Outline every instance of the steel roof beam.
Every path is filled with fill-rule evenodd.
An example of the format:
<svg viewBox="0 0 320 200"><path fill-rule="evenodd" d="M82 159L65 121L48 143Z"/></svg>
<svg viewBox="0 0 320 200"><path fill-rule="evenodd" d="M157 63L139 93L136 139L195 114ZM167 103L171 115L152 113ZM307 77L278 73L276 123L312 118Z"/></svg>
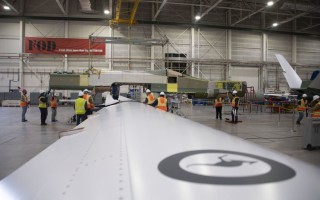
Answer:
<svg viewBox="0 0 320 200"><path fill-rule="evenodd" d="M2 0L9 8L18 14L19 14L19 11L10 3L6 0Z"/></svg>
<svg viewBox="0 0 320 200"><path fill-rule="evenodd" d="M161 4L159 9L158 9L156 14L154 15L153 20L155 20L161 11L164 6L167 2L167 0L164 0Z"/></svg>
<svg viewBox="0 0 320 200"><path fill-rule="evenodd" d="M233 26L245 20L258 13L261 12L267 8L269 7L267 5L263 7L244 17L235 22L230 25ZM281 0L277 0L273 3L275 4Z"/></svg>
<svg viewBox="0 0 320 200"><path fill-rule="evenodd" d="M56 2L58 5L63 14L66 15L66 12L63 5L61 4L60 0L56 0Z"/></svg>
<svg viewBox="0 0 320 200"><path fill-rule="evenodd" d="M200 20L206 15L213 9L216 7L217 7L217 5L221 3L223 0L218 0L218 1L206 10L200 17L201 17Z"/></svg>

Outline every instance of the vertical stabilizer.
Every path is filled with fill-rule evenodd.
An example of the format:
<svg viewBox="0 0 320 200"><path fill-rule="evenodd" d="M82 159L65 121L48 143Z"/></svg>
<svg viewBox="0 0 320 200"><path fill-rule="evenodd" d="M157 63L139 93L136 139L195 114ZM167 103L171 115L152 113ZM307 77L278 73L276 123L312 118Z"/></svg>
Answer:
<svg viewBox="0 0 320 200"><path fill-rule="evenodd" d="M302 83L302 81L300 77L298 75L293 69L291 66L283 56L279 54L275 54L275 55L283 70L283 73L288 83L290 88L300 88Z"/></svg>

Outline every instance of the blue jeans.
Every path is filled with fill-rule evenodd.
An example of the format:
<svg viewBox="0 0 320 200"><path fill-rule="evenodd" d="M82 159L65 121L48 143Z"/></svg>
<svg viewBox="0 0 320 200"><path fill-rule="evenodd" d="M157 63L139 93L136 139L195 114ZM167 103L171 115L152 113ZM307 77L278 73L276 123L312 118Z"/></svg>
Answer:
<svg viewBox="0 0 320 200"><path fill-rule="evenodd" d="M23 123L26 119L25 117L28 107L29 106L23 106L22 109L22 121Z"/></svg>

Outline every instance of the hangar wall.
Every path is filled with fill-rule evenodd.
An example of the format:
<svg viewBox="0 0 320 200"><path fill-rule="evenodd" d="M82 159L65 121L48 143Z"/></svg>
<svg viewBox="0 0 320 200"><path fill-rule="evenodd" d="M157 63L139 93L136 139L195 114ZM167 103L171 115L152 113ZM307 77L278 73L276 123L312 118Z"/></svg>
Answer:
<svg viewBox="0 0 320 200"><path fill-rule="evenodd" d="M266 45L263 45L263 33L235 30L228 30L200 27L139 24L133 27L119 26L112 29L105 22L37 20L0 19L0 92L8 91L10 79L13 89L20 85L32 92L37 91L41 88L45 90L48 86L48 73L55 71L69 71L82 72L91 65L97 68L104 68L116 70L136 70L140 71L154 69L160 69L165 65L164 53L179 53L187 55L187 74L210 80L247 80L249 86L254 86L256 90L268 88L278 88L282 90L288 90L288 86L282 74L274 55L276 53L283 54L289 62L306 65L295 67L302 79L309 79L311 74L318 66L309 66L320 63L320 39L302 36L296 36L271 33L266 34ZM34 37L81 38L87 38L90 34L98 36L142 38L169 38L169 43L164 46L152 46L117 44L106 44L106 56L96 56L32 55L22 54L23 44L22 40L23 36ZM225 63L227 58L240 62ZM263 55L265 52L267 56L264 61Z"/></svg>

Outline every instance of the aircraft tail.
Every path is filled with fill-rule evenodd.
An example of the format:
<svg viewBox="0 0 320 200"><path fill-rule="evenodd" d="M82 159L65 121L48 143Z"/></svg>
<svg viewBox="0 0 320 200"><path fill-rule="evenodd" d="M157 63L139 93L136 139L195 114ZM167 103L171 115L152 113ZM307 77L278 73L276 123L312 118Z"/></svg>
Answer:
<svg viewBox="0 0 320 200"><path fill-rule="evenodd" d="M275 54L275 55L283 70L283 73L288 83L290 88L300 88L302 83L302 81L300 77L298 75L293 69L291 66L283 56L279 54Z"/></svg>

